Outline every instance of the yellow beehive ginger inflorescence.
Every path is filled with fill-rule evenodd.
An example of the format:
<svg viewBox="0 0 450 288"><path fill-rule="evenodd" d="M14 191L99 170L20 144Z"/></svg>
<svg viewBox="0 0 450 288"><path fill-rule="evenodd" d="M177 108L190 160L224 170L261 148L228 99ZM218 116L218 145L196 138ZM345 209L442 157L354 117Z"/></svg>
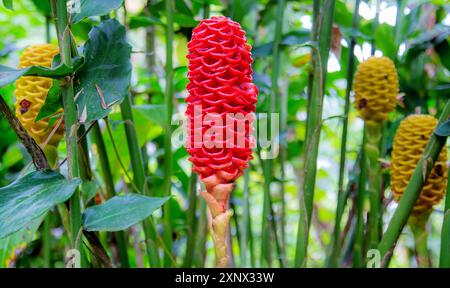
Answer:
<svg viewBox="0 0 450 288"><path fill-rule="evenodd" d="M63 124L59 126L52 137L46 142L51 133L58 121L54 121L51 127L49 127L49 118L43 119L35 122L35 119L45 102L48 92L52 85L52 79L43 77L31 76L22 76L16 82L16 88L15 92L16 100L15 106L16 116L33 139L41 146L46 143L47 148L56 147L63 136L64 130ZM18 68L25 68L31 66L36 66L51 67L54 56L59 53L58 47L52 44L40 44L28 47L20 58ZM62 113L62 109L58 113Z"/></svg>
<svg viewBox="0 0 450 288"><path fill-rule="evenodd" d="M353 90L355 94L355 99L354 104L356 109L358 109L361 116L364 120L368 120L380 122L384 121L387 117L388 113L394 110L396 105L399 86L397 72L394 64L388 57L378 57L374 56L369 58L358 66L353 83Z"/></svg>
<svg viewBox="0 0 450 288"><path fill-rule="evenodd" d="M404 119L401 123L396 133L394 140L391 165L391 190L393 191L395 200L398 202L404 192L414 170L424 151L426 145L436 126L438 121L432 116L428 115L411 115ZM413 213L417 215L428 213L433 209L431 208L442 199L445 193L447 182L447 175L448 171L446 163L447 159L447 151L444 146L427 180L413 209Z"/></svg>

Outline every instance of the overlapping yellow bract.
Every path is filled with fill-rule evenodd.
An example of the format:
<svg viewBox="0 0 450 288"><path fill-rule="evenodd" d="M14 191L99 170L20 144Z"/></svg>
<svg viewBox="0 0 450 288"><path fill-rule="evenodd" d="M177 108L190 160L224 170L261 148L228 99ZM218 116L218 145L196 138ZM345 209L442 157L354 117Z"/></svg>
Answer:
<svg viewBox="0 0 450 288"><path fill-rule="evenodd" d="M52 79L43 77L29 76L23 76L16 81L16 89L15 91L16 101L15 105L16 115L24 127L33 139L40 145L44 144L52 131L55 124L49 128L49 119L43 119L35 122L35 119L45 102L49 90L52 84ZM21 56L18 68L23 68L31 66L38 66L51 67L53 57L59 53L58 47L51 44L40 44L28 47ZM46 145L56 147L62 138L64 131L63 125L60 125Z"/></svg>
<svg viewBox="0 0 450 288"><path fill-rule="evenodd" d="M395 109L399 86L397 72L394 64L388 57L375 57L375 56L368 59L359 65L354 77L353 88L355 95L355 99L354 104L355 108L359 110L361 117L365 120L370 120L379 122L383 121L387 118L387 114Z"/></svg>
<svg viewBox="0 0 450 288"><path fill-rule="evenodd" d="M427 115L411 115L404 119L401 123L395 135L393 147L391 167L391 190L393 191L395 200L398 201L401 197L421 156L430 137L437 124L437 120L433 116ZM414 207L413 214L423 214L431 211L433 206L439 202L444 196L447 183L447 168L446 164L447 158L447 151L444 146L428 178Z"/></svg>

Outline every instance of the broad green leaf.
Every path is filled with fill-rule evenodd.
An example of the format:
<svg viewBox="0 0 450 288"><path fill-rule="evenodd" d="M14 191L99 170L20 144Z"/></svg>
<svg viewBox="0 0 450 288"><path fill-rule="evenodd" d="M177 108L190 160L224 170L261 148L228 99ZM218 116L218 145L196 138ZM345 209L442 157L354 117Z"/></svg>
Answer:
<svg viewBox="0 0 450 288"><path fill-rule="evenodd" d="M13 0L3 0L3 4L7 9L12 10L13 10Z"/></svg>
<svg viewBox="0 0 450 288"><path fill-rule="evenodd" d="M293 31L285 34L282 38L281 45L288 46L298 45L306 43L310 38L310 31L306 30L300 30L298 31ZM272 54L274 42L273 44L273 41L256 47L253 47L252 54L255 57L262 57L267 56Z"/></svg>
<svg viewBox="0 0 450 288"><path fill-rule="evenodd" d="M32 221L23 228L7 237L0 240L0 268L10 268L11 263L7 263L11 258L25 249L28 243L32 242L36 237L36 232L44 219L46 215L44 215Z"/></svg>
<svg viewBox="0 0 450 288"><path fill-rule="evenodd" d="M440 125L440 126L435 129L434 134L440 137L446 137L450 136L450 120L446 120L445 122Z"/></svg>
<svg viewBox="0 0 450 288"><path fill-rule="evenodd" d="M52 16L51 5L50 6L50 1L44 0L46 1L40 0L32 0L32 1L38 9L39 10L46 16Z"/></svg>
<svg viewBox="0 0 450 288"><path fill-rule="evenodd" d="M130 60L131 48L126 39L125 28L116 20L111 19L103 22L98 26L94 27L89 34L89 40L85 43L84 51L86 62L84 66L78 74L80 75L76 82L75 92L79 95L76 102L78 106L78 110L80 121L84 123L103 118L111 111L111 106L122 101L127 96L131 78L131 65Z"/></svg>
<svg viewBox="0 0 450 288"><path fill-rule="evenodd" d="M82 20L87 17L96 16L101 16L107 14L113 10L119 9L123 2L123 0L80 0L78 6L76 0L73 6L68 9L72 12L71 15L71 20L72 24L76 23Z"/></svg>
<svg viewBox="0 0 450 288"><path fill-rule="evenodd" d="M156 17L146 16L132 16L131 18L130 16L129 27L131 29L133 29L155 25L165 26L165 25L160 19Z"/></svg>
<svg viewBox="0 0 450 288"><path fill-rule="evenodd" d="M77 179L71 181L67 180L60 174L51 170L44 170L30 173L23 177L18 179L9 185L0 189L0 239L5 237L19 230L24 227L31 221L42 216L55 205L63 202L70 198L81 181Z"/></svg>
<svg viewBox="0 0 450 288"><path fill-rule="evenodd" d="M124 230L142 221L151 215L156 210L162 206L170 197L159 198L143 196L138 194L131 193L123 196L116 196L107 201L103 204L87 208L83 214L82 222L84 230L89 231L117 231Z"/></svg>
<svg viewBox="0 0 450 288"><path fill-rule="evenodd" d="M144 105L134 106L133 109L134 110L141 114L149 121L162 127L164 127L167 120L167 114L165 105L159 104L161 105Z"/></svg>
<svg viewBox="0 0 450 288"><path fill-rule="evenodd" d="M52 78L56 79L64 77L69 75L76 71L83 65L84 59L82 58L77 58L73 60L72 68L64 64L60 64L54 67L50 68L39 66L32 66L25 68L21 69L17 69L1 65L0 66L0 88L8 84L13 82L22 76L38 76Z"/></svg>
<svg viewBox="0 0 450 288"><path fill-rule="evenodd" d="M198 21L193 18L193 16L182 14L175 14L174 17L174 22L178 23L180 26L185 27L194 27L198 25L199 21Z"/></svg>
<svg viewBox="0 0 450 288"><path fill-rule="evenodd" d="M62 107L62 92L59 81L53 79L53 83L47 94L44 104L40 110L38 114L35 119L35 122L53 115Z"/></svg>

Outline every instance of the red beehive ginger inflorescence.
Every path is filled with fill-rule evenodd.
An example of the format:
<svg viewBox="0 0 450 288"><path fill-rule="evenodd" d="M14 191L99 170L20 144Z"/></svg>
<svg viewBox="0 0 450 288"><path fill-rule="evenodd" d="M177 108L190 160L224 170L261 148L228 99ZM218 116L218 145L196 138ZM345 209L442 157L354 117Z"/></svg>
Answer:
<svg viewBox="0 0 450 288"><path fill-rule="evenodd" d="M226 222L233 213L227 210L228 200L235 181L248 166L248 161L252 159L252 149L255 140L251 136L258 91L257 87L252 83L252 67L251 48L240 25L226 17L213 17L203 20L193 31L192 37L188 45L188 52L189 68L188 77L190 82L188 86L189 95L186 100L188 104L186 113L189 119L188 125L187 148L193 167L193 171L197 172L204 183L207 191L201 192L207 202L213 218L212 222L213 236L222 237L216 233L225 233L227 223L219 225L218 221ZM216 255L218 248L216 244Z"/></svg>

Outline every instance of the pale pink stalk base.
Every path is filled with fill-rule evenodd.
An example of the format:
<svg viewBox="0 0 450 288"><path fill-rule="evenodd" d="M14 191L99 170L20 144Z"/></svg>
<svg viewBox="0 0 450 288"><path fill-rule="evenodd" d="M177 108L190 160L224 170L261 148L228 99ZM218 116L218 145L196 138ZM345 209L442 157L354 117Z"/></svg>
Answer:
<svg viewBox="0 0 450 288"><path fill-rule="evenodd" d="M231 259L229 259L229 241L227 241L227 234L228 228L233 212L231 209L227 209L230 195L234 186L234 183L227 183L226 179L213 175L202 179L206 187L206 191L200 191L200 193L206 201L211 217L209 224L211 233L215 248L216 260L216 267L220 268L231 267L232 263Z"/></svg>

